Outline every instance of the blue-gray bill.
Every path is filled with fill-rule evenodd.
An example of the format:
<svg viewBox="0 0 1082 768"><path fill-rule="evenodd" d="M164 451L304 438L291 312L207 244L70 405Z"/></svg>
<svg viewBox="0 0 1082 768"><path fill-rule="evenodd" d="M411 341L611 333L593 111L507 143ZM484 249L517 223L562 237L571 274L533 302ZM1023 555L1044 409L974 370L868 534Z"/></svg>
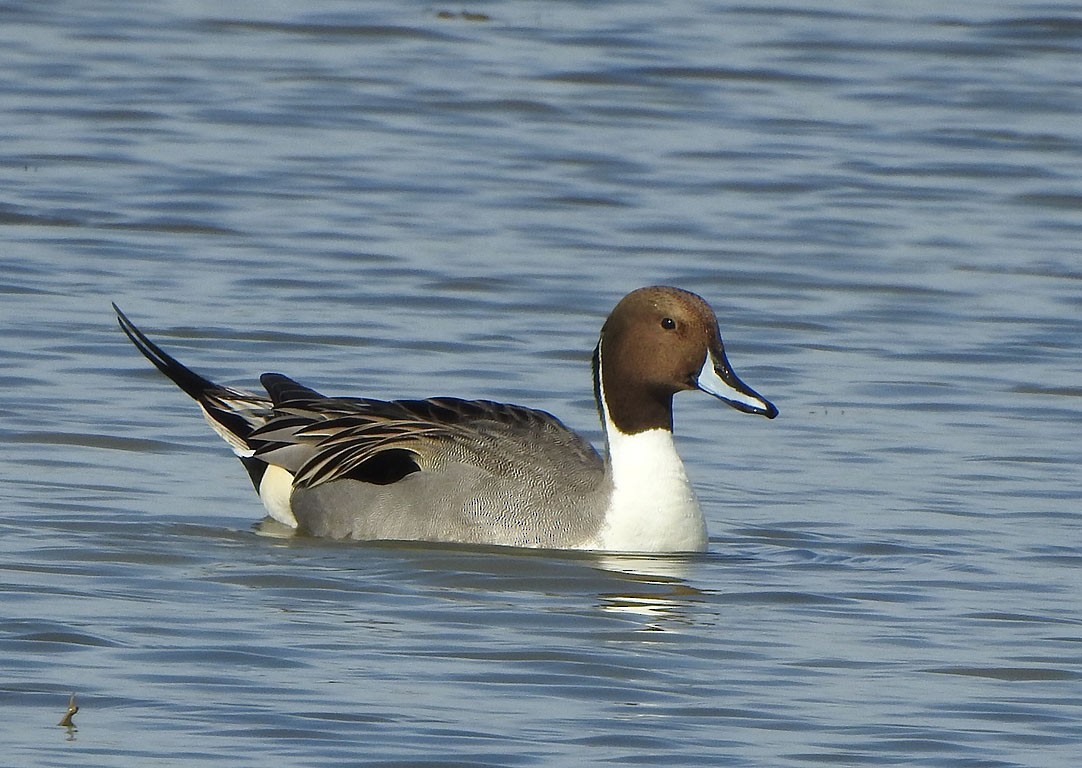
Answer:
<svg viewBox="0 0 1082 768"><path fill-rule="evenodd" d="M779 410L772 404L744 383L733 371L726 357L723 349L711 349L695 382L699 389L722 400L737 410L747 413L762 415L770 419L776 418Z"/></svg>

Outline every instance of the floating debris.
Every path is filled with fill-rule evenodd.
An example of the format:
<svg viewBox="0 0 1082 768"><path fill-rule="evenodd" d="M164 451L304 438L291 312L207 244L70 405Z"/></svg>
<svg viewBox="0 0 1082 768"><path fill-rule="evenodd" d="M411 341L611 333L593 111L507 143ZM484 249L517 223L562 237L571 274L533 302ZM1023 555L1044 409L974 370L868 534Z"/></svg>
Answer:
<svg viewBox="0 0 1082 768"><path fill-rule="evenodd" d="M67 712L58 724L60 726L71 728L75 727L72 717L80 710L76 702L76 697L74 693L72 693L69 699Z"/></svg>
<svg viewBox="0 0 1082 768"><path fill-rule="evenodd" d="M441 10L436 14L439 19L452 19L461 18L462 20L476 22L486 22L491 20L490 16L484 13L472 12L464 10L458 13L446 10Z"/></svg>

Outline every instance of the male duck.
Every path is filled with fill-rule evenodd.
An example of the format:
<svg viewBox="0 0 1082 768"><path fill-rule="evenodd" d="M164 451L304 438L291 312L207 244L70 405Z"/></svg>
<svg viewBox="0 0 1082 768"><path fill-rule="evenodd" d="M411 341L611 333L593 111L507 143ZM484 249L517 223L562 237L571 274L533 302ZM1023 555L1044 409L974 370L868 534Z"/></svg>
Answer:
<svg viewBox="0 0 1082 768"><path fill-rule="evenodd" d="M604 323L593 358L594 389L607 443L607 458L547 412L502 403L446 398L389 401L324 396L278 373L265 373L260 380L270 397L217 385L182 365L150 340L114 305L122 329L144 356L198 403L211 427L230 444L246 468L271 518L315 536L364 540L388 539L633 552L703 551L708 543L705 522L673 442L672 396L679 390L701 389L743 412L775 418L778 409L739 380L726 359L715 315L703 298L677 288L657 286L639 289L622 298Z"/></svg>

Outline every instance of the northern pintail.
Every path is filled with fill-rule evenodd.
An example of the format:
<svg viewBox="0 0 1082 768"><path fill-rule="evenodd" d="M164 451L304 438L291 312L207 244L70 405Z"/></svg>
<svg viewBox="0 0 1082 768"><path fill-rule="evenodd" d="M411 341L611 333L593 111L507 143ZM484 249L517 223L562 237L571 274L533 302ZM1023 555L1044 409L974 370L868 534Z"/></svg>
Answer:
<svg viewBox="0 0 1082 768"><path fill-rule="evenodd" d="M209 425L230 444L246 468L271 518L310 535L363 540L406 540L634 552L703 551L707 544L706 523L673 442L672 396L678 391L700 389L740 411L775 418L778 409L739 380L727 361L714 312L700 296L677 288L657 286L639 289L622 298L604 323L593 357L594 390L608 448L605 457L550 413L508 404L443 397L393 401L325 396L275 372L259 378L269 397L218 385L190 370L149 340L114 304L121 328L144 356L198 403Z"/></svg>

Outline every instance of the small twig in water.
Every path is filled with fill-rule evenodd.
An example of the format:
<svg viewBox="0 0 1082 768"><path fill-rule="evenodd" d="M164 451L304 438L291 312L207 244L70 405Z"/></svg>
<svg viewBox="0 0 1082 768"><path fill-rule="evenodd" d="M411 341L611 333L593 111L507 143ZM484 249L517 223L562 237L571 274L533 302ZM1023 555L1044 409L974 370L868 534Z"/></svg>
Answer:
<svg viewBox="0 0 1082 768"><path fill-rule="evenodd" d="M74 692L70 697L67 712L57 725L70 728L75 727L72 718L79 710Z"/></svg>

